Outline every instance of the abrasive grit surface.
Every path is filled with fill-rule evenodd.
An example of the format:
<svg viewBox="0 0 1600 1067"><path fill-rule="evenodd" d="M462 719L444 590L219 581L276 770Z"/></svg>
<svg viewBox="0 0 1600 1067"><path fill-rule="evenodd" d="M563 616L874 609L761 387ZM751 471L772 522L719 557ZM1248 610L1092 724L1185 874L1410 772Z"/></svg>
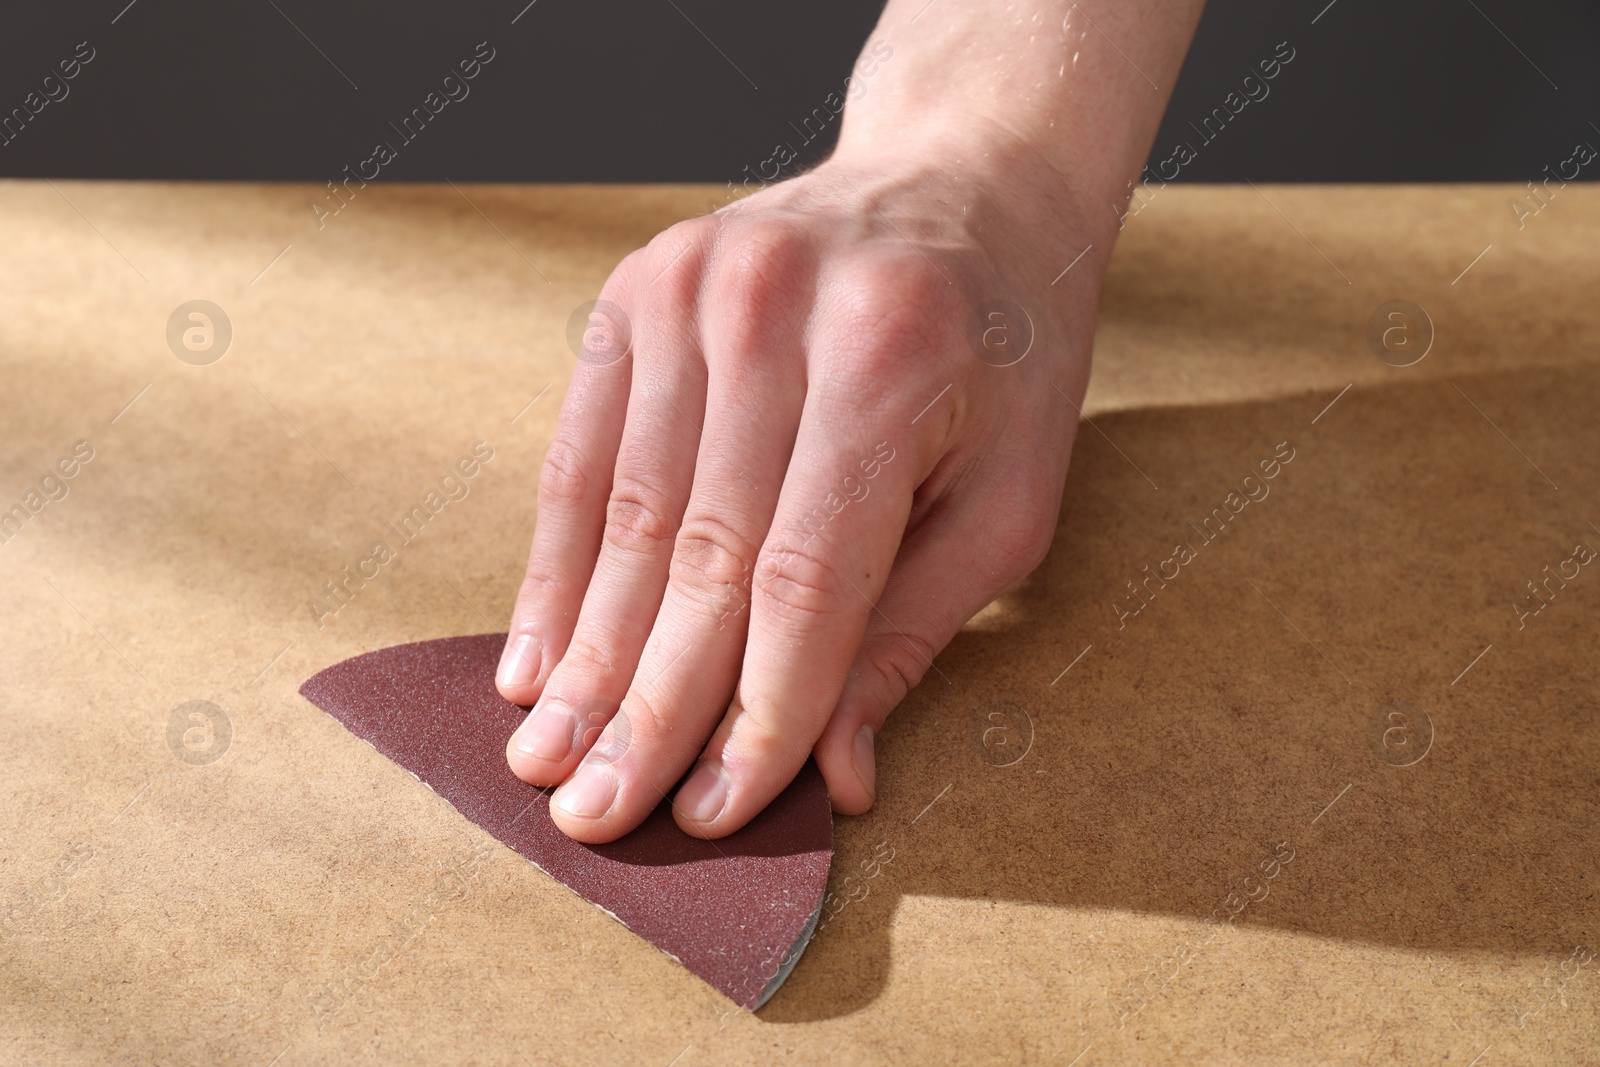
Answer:
<svg viewBox="0 0 1600 1067"><path fill-rule="evenodd" d="M618 841L600 846L578 843L559 831L548 814L550 790L527 785L512 774L504 757L505 743L526 712L497 693L493 675L506 635L484 634L395 646L355 657L322 670L299 688L302 695L413 775L480 827L671 956L744 1008L755 1009L777 989L802 952L820 912L833 848L831 809L821 774L809 760L792 784L743 830L714 842L694 838L677 827L665 800L637 830Z"/></svg>

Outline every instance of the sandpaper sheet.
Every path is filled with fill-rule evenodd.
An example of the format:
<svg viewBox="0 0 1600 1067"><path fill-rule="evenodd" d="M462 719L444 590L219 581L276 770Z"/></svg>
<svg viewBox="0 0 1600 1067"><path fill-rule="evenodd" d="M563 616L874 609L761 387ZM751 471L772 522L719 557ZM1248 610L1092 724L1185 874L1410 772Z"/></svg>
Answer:
<svg viewBox="0 0 1600 1067"><path fill-rule="evenodd" d="M486 634L416 643L368 653L324 669L301 686L300 693L427 785L473 822L676 959L742 1007L755 1009L776 991L800 957L820 913L832 850L832 815L825 787L815 764L808 761L792 784L742 830L714 842L692 837L676 826L666 799L639 828L616 842L593 846L573 841L556 827L547 810L552 790L533 787L517 779L504 760L505 742L526 713L494 690L494 673L506 635Z"/></svg>

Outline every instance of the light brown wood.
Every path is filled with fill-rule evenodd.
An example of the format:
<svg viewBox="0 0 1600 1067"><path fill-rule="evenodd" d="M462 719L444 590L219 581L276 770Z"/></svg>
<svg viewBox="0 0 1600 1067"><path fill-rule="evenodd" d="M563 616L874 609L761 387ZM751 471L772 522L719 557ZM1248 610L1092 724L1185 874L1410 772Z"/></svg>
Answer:
<svg viewBox="0 0 1600 1067"><path fill-rule="evenodd" d="M12 182L0 185L0 506L49 500L0 546L5 605L0 657L0 1060L71 1063L725 1063L1587 1062L1600 1041L1596 913L1600 572L1575 547L1600 548L1599 193L1570 185L1519 230L1512 187L1167 188L1128 221L1104 297L1095 373L1054 550L1035 578L973 620L880 738L879 806L838 822L834 914L773 1002L752 1017L507 850L295 694L302 679L345 656L404 641L504 627L532 528L535 473L572 365L565 324L623 254L716 195L709 187L371 187L317 230L307 187ZM348 605L319 619L308 605L480 440L494 458ZM1426 308L1436 337L1419 364L1382 363L1364 339L1374 309L1397 299ZM194 298L223 307L234 334L223 359L196 367L168 348L168 317ZM40 483L82 440L94 453L69 479ZM220 707L232 736L223 734L179 709L192 700ZM1273 479L1243 479L1289 448Z"/></svg>

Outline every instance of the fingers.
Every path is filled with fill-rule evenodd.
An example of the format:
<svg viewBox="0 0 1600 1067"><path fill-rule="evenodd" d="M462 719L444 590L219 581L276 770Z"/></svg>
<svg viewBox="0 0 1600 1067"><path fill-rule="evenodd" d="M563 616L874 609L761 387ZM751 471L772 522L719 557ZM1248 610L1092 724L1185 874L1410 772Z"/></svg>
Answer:
<svg viewBox="0 0 1600 1067"><path fill-rule="evenodd" d="M540 475L535 533L496 679L498 691L515 704L532 705L568 645L599 550L607 497L624 424L631 377L631 340L626 316L618 313L628 304L637 253L619 265L607 282L585 334L583 350L566 395L554 438L548 448Z"/></svg>
<svg viewBox="0 0 1600 1067"><path fill-rule="evenodd" d="M1060 497L1059 484L1020 485L1015 475L992 462L964 480L969 487L995 487L952 499L951 511L936 509L937 519L922 524L906 537L882 596L872 614L837 705L813 752L826 783L835 812L861 815L875 800L876 738L890 712L931 672L938 671L934 659L976 613L1037 566L1050 544Z"/></svg>
<svg viewBox="0 0 1600 1067"><path fill-rule="evenodd" d="M691 497L674 547L664 599L621 710L593 752L552 798L552 818L571 836L587 842L609 841L626 833L652 813L694 760L729 704L743 652L757 552L770 527L803 406L805 390L802 332L809 304L809 251L796 241L774 231L765 239L746 238L719 258L708 281L703 333L709 377L706 415Z"/></svg>
<svg viewBox="0 0 1600 1067"><path fill-rule="evenodd" d="M687 833L720 837L744 825L788 784L807 758L836 704L869 616L892 566L916 489L944 449L950 419L913 420L926 399L903 388L909 367L937 363L950 340L937 333L941 305L949 301L941 280L904 261L851 278L835 295L835 313L819 328L817 369L774 520L757 565L743 669L733 703L674 802L675 816Z"/></svg>
<svg viewBox="0 0 1600 1067"><path fill-rule="evenodd" d="M617 708L631 680L663 595L674 538L690 493L705 397L705 371L694 324L695 286L704 252L675 227L649 246L635 281L634 363L625 424L608 487L599 551L570 642L528 717L508 742L507 757L513 772L534 785L553 785L567 777L598 730Z"/></svg>

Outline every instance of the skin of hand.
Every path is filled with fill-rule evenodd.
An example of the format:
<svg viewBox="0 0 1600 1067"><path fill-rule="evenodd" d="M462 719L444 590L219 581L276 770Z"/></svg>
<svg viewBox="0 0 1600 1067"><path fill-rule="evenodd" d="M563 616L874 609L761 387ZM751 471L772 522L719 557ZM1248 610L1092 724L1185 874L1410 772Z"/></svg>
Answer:
<svg viewBox="0 0 1600 1067"><path fill-rule="evenodd" d="M1201 6L1190 0L1102 0L1095 11L1038 0L1003 5L891 0L874 38L894 51L845 109L839 146L827 162L711 214L677 224L625 259L607 280L540 476L535 538L496 683L504 697L533 709L506 746L511 769L530 784L553 786L551 817L578 841L610 842L637 826L679 782L673 814L686 833L714 839L739 829L770 802L814 753L836 812L859 815L875 801L875 739L888 716L968 619L1039 564L1051 542L1089 370L1095 307L1122 210L1150 142L1170 87Z"/></svg>

